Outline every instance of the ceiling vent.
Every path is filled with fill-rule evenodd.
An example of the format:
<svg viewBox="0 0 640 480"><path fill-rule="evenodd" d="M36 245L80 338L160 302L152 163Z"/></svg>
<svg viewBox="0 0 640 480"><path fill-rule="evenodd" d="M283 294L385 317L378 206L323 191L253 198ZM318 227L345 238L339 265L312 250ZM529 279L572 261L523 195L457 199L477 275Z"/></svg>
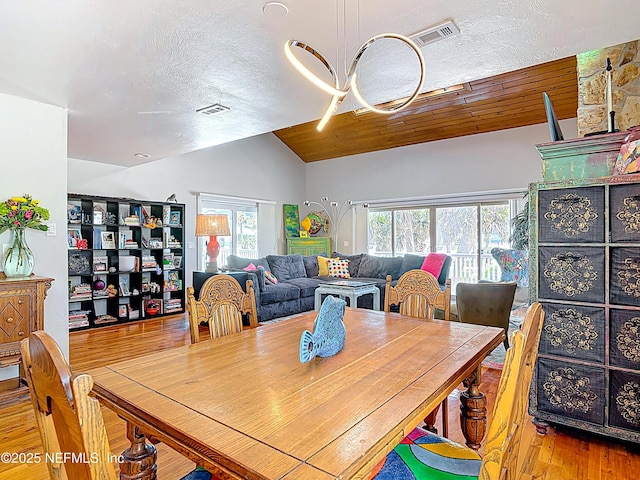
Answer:
<svg viewBox="0 0 640 480"><path fill-rule="evenodd" d="M450 20L449 21L410 36L409 38L415 42L420 47L433 43L447 37L456 35L460 33L460 29Z"/></svg>
<svg viewBox="0 0 640 480"><path fill-rule="evenodd" d="M197 113L199 113L207 115L212 115L228 111L230 110L230 108L218 103L216 103L200 109L196 110Z"/></svg>

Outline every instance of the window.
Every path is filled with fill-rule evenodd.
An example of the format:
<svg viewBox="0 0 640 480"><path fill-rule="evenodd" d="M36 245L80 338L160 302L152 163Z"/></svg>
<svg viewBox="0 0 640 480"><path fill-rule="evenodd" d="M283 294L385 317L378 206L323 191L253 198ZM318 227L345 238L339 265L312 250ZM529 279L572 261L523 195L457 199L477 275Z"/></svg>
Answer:
<svg viewBox="0 0 640 480"><path fill-rule="evenodd" d="M473 201L462 198L455 202L449 201L441 204L425 199L425 206L419 206L420 200L412 201L413 205L409 207L387 205L378 207L371 205L368 212L368 253L383 256L395 256L410 253L425 255L430 252L441 252L450 255L453 259L450 274L453 292L458 282L476 282L480 280L499 281L501 273L500 268L491 255L490 250L495 247L509 248L511 218L515 215L524 202L518 201L511 194L502 199L492 197L490 201Z"/></svg>
<svg viewBox="0 0 640 480"><path fill-rule="evenodd" d="M258 239L258 202L229 197L206 196L202 195L199 199L199 213L210 214L223 214L228 216L231 235L217 238L220 245L220 251L217 262L220 267L227 265L227 257L231 254L249 258L259 258ZM197 268L204 272L208 261L206 249L208 237L198 237L198 259Z"/></svg>

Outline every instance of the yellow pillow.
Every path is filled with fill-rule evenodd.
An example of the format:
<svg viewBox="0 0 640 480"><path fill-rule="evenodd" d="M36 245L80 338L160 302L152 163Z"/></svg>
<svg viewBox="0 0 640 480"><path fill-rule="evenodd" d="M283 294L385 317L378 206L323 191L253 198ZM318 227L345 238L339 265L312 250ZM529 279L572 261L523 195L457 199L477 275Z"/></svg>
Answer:
<svg viewBox="0 0 640 480"><path fill-rule="evenodd" d="M319 270L318 276L327 276L329 275L328 266L328 262L329 258L320 256L317 257L318 260L318 264ZM335 260L339 260L339 256L333 259Z"/></svg>

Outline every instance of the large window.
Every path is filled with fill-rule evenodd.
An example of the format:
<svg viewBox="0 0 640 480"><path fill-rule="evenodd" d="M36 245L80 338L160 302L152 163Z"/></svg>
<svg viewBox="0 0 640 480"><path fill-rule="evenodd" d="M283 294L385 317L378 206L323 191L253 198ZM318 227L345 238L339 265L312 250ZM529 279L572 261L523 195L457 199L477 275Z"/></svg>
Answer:
<svg viewBox="0 0 640 480"><path fill-rule="evenodd" d="M227 257L231 254L249 258L259 258L258 241L258 203L247 200L219 197L199 198L199 213L210 214L223 214L228 216L231 235L217 237L220 247L220 252L217 261L218 266L222 267L227 265ZM206 251L207 237L198 237L198 269L204 271L208 260Z"/></svg>
<svg viewBox="0 0 640 480"><path fill-rule="evenodd" d="M480 280L489 280L496 281L500 279L500 268L489 252L495 247L509 248L510 227L511 219L517 212L521 202L506 198L483 202L458 203L453 205L441 204L432 204L422 207L417 206L405 207L398 206L370 207L368 214L368 252L375 255L394 256L409 253L425 255L430 252L441 252L450 255L453 259L450 275L454 292L457 282L476 282Z"/></svg>

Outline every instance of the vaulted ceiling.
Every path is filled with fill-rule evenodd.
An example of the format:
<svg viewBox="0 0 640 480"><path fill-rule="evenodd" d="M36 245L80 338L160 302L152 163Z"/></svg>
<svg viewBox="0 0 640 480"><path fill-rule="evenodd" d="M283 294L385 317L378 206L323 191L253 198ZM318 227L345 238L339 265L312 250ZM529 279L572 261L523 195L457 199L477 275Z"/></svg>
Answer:
<svg viewBox="0 0 640 480"><path fill-rule="evenodd" d="M547 121L542 93L546 91L552 102L558 119L575 118L578 98L576 63L576 57L566 58L463 84L456 90L430 96L426 94L398 113L387 115L365 113L357 115L350 111L333 117L321 132L316 130L317 120L273 132L305 162L310 162L462 136L542 123Z"/></svg>
<svg viewBox="0 0 640 480"><path fill-rule="evenodd" d="M0 92L68 109L68 153L69 157L130 167L274 131L308 162L366 151L545 121L540 91L547 90L560 118L575 115L575 95L564 96L572 75L559 59L638 39L639 0L498 0L306 0L302 1L234 0L96 0L20 1L0 0ZM305 42L325 55L345 82L345 64L368 38L385 32L412 35L452 19L461 32L420 48L427 62L423 93L458 84L467 84L468 90L423 100L409 110L387 117L371 114L355 117L350 112L360 106L351 92L321 135L312 128L329 101L328 95L301 77L286 59L282 47L289 38ZM415 56L398 54L394 48L369 49L358 73L367 101L377 104L409 95L416 86L416 76L407 74L415 63ZM204 115L196 111L217 102L231 109L215 115ZM302 50L296 56L312 69L320 63Z"/></svg>

